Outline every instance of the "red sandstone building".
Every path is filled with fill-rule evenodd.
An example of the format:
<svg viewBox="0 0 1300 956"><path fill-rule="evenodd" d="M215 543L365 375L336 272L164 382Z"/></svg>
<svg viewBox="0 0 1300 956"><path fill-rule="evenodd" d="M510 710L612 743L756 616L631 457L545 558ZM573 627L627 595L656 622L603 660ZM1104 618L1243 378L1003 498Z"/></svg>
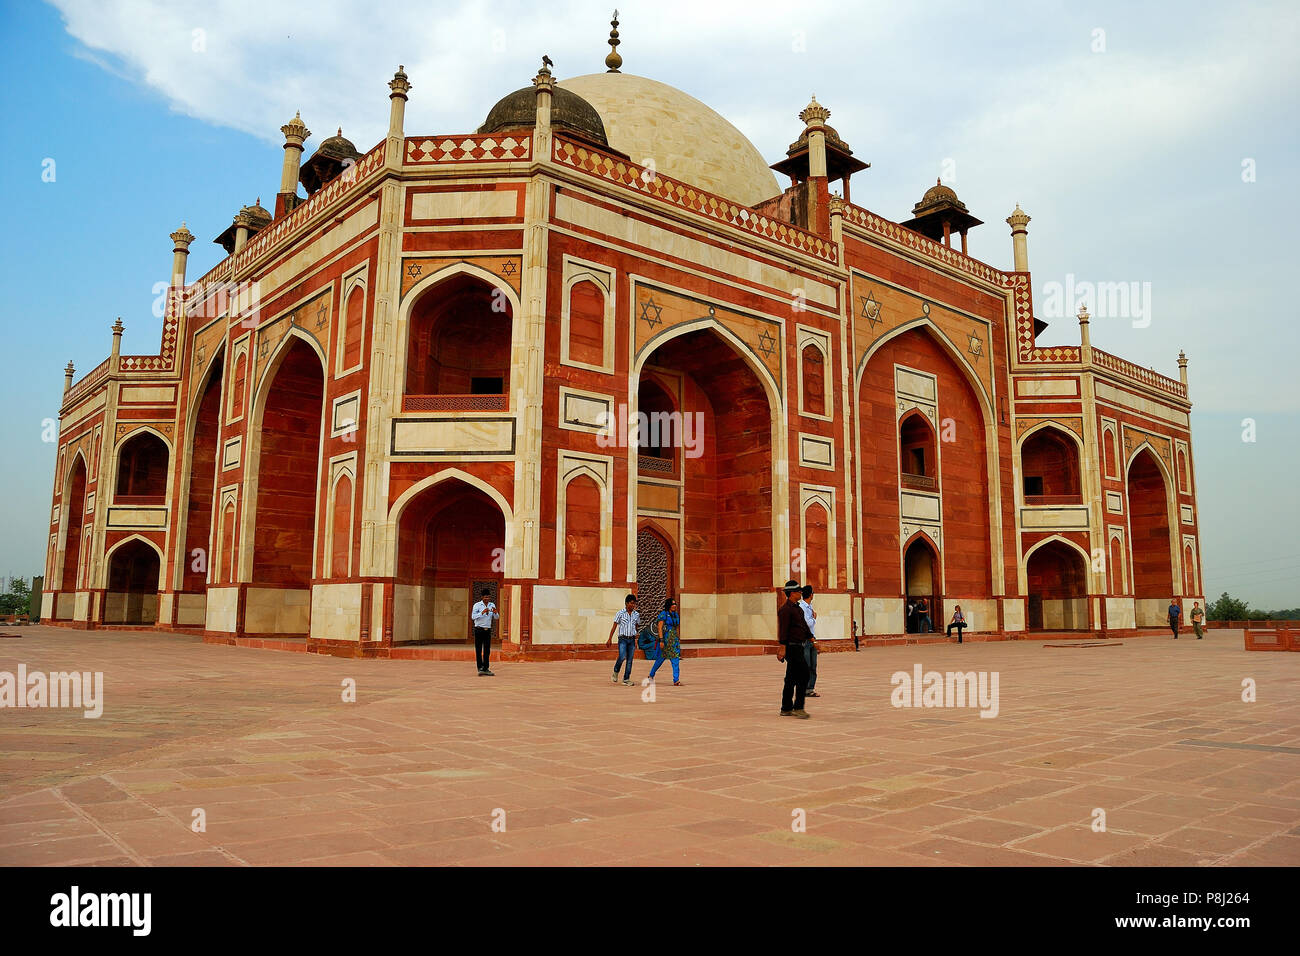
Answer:
<svg viewBox="0 0 1300 956"><path fill-rule="evenodd" d="M846 639L855 620L869 641L902 635L906 597L928 595L938 626L961 604L979 638L1021 637L1039 630L1127 631L1161 623L1170 596L1202 599L1185 359L1175 381L1092 347L1084 311L1079 345L1041 348L1030 293L1024 212L1010 215L1015 267L1007 272L964 255L966 230L980 224L947 186L935 185L901 225L850 203L850 178L865 168L813 100L787 156L771 167L724 118L675 88L619 72L616 51L607 71L557 83L545 66L530 85L500 100L476 133L406 136L403 123L409 83L400 68L392 81L389 135L363 154L339 133L301 162L309 132L298 117L286 125L282 180L273 211L245 206L218 239L230 255L205 276L186 283L189 230L174 232L174 276L159 355L121 355L119 322L110 358L74 385L67 369L49 538L43 617L83 628L125 624L202 632L212 640L294 635L331 654L386 655L405 644L466 638L473 595L485 586L500 596L500 636L510 652L601 644L625 591L640 591L643 611L679 595L685 639L774 640L774 588L793 576L818 588L819 636ZM626 439L636 415L698 424L689 448L665 435Z"/></svg>

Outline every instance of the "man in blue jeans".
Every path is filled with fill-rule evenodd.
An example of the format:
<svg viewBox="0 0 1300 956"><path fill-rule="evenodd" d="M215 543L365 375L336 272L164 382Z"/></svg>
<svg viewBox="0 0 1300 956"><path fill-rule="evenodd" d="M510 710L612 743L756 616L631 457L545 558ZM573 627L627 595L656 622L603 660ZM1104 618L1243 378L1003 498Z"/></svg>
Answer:
<svg viewBox="0 0 1300 956"><path fill-rule="evenodd" d="M1174 639L1178 639L1179 633L1179 626L1181 614L1181 609L1177 602L1177 597L1171 597L1171 603L1167 610L1169 623Z"/></svg>
<svg viewBox="0 0 1300 956"><path fill-rule="evenodd" d="M616 630L619 638L619 652L610 681L617 684L619 667L626 661L623 680L624 685L631 685L630 673L640 624L639 614L636 609L637 601L634 595L628 594L625 599L625 605L615 616L606 645L610 647Z"/></svg>

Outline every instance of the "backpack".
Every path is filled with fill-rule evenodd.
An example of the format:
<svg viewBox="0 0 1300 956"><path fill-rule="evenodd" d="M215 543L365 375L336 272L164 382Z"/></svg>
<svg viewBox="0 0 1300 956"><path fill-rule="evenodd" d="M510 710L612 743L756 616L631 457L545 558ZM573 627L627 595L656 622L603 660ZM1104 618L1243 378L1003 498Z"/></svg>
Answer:
<svg viewBox="0 0 1300 956"><path fill-rule="evenodd" d="M640 649L647 654L654 649L658 641L657 636L652 628L648 626L641 629L638 634L637 642Z"/></svg>

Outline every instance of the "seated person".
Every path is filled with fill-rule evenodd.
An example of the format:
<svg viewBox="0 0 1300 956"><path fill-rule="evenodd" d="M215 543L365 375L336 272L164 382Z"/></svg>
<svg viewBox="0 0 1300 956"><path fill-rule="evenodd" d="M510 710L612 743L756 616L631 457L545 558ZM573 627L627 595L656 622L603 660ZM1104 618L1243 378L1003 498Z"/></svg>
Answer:
<svg viewBox="0 0 1300 956"><path fill-rule="evenodd" d="M963 613L960 605L956 605L950 623L947 625L946 634L950 638L954 627L958 629L958 642L962 644L962 639L963 629L967 627L968 623Z"/></svg>

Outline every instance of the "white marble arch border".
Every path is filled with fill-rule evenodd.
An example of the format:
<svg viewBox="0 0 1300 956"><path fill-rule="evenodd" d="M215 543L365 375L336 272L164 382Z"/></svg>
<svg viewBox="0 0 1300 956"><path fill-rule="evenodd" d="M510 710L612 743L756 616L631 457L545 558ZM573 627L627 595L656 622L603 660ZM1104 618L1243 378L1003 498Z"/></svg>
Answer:
<svg viewBox="0 0 1300 956"><path fill-rule="evenodd" d="M613 511L610 486L613 469L613 456L599 456L560 448L558 455L556 506L556 553L555 578L564 580L566 572L566 543L567 493L570 482L580 476L590 477L596 484L600 492L601 508L599 571L599 583L612 582L612 544L613 536L612 519Z"/></svg>
<svg viewBox="0 0 1300 956"><path fill-rule="evenodd" d="M219 359L222 363L222 375L221 390L218 399L218 433L213 486L210 492L210 503L216 499L221 467L221 435L227 398L227 387L232 377L224 369L228 354L227 343L223 340L201 374L199 385L187 407L185 440L181 446L183 453L180 463L180 484L176 510L170 523L174 534L170 549L177 555L173 570L173 588L178 591L183 587L185 569L189 563L189 556L185 552L186 537L188 532L189 502L191 490L193 459L195 448L194 436L198 426L197 413L211 376L216 368ZM212 521L210 525L206 553L209 565L214 552L213 535L218 522Z"/></svg>
<svg viewBox="0 0 1300 956"><path fill-rule="evenodd" d="M1018 558L1017 569L1021 594L1027 596L1027 567L1029 559L1035 552L1053 541L1060 541L1079 554L1082 559L1085 573L1086 591L1085 598L1104 592L1098 585L1097 574L1092 565L1092 558L1082 546L1059 534L1053 534L1036 542L1024 551Z"/></svg>
<svg viewBox="0 0 1300 956"><path fill-rule="evenodd" d="M445 481L456 480L486 494L500 509L504 518L505 578L521 577L522 553L518 547L513 546L517 539L516 519L511 505L496 488L479 478L454 467L444 469L417 482L405 491L390 506L383 531L383 540L388 542L383 552L382 576L395 579L399 546L398 529L401 517L408 505L421 493Z"/></svg>
<svg viewBox="0 0 1300 956"><path fill-rule="evenodd" d="M356 542L354 531L357 515L356 509L357 493L357 451L352 452L330 458L326 501L325 522L324 577L329 578L352 575L353 552ZM339 482L346 477L350 483L347 537L348 541L347 556L347 565L341 572L333 566L333 555L335 536L339 532L334 523Z"/></svg>
<svg viewBox="0 0 1300 956"><path fill-rule="evenodd" d="M157 553L159 558L158 591L160 592L165 588L166 566L166 557L163 549L153 541L138 533L130 535L114 544L105 554L102 564L104 577L103 586L107 590L113 554L132 541L142 541Z"/></svg>
<svg viewBox="0 0 1300 956"><path fill-rule="evenodd" d="M245 446L243 452L243 476L242 501L239 506L238 543L232 546L239 558L235 581L252 583L257 502L260 477L262 441L262 424L268 395L284 359L297 340L306 343L316 355L320 363L323 384L321 406L317 421L321 430L315 472L312 559L311 578L317 577L318 551L320 535L320 476L326 444L324 433L325 418L329 395L329 376L326 351L315 336L295 325L291 325L277 344L257 384L245 431Z"/></svg>
<svg viewBox="0 0 1300 956"><path fill-rule="evenodd" d="M1132 466L1137 457L1145 450L1155 463L1164 485L1167 524L1169 531L1169 547L1172 593L1182 589L1184 576L1183 571L1181 535L1181 517L1178 510L1178 497L1174 477L1155 446L1145 439L1132 449L1125 461L1123 470L1126 536L1128 541L1128 569L1136 567L1133 556L1132 511L1130 476ZM1136 580L1130 580L1130 588L1136 600ZM1172 440L1162 434L1156 436L1169 441L1172 449Z"/></svg>
<svg viewBox="0 0 1300 956"><path fill-rule="evenodd" d="M780 388L771 373L747 344L715 317L705 316L675 325L653 337L637 353L634 334L629 336L629 369L627 386L629 421L635 421L638 410L638 385L642 371L661 346L684 334L704 329L713 331L728 344L756 376L767 397L772 422L770 451L772 484L772 587L780 587L787 579L788 557L790 553L788 410L782 399ZM629 442L627 451L629 483L628 506L628 527L637 527L638 504L636 447ZM635 581L637 570L636 536L628 535L628 578ZM631 283L631 294L635 304L636 281ZM660 284L656 284L670 293L679 291ZM784 348L785 333L782 328L780 347ZM678 558L684 568L684 555L679 554Z"/></svg>
<svg viewBox="0 0 1300 956"><path fill-rule="evenodd" d="M1110 562L1110 546L1112 541L1118 540L1120 544L1121 565L1119 571L1119 580L1116 582L1115 569L1111 566L1109 575L1110 583L1108 594L1115 597L1127 596L1130 592L1128 576L1128 553L1126 543L1127 534L1124 525L1106 525L1106 562Z"/></svg>
<svg viewBox="0 0 1300 956"><path fill-rule="evenodd" d="M988 487L990 563L994 597L1005 595L1005 582L1000 473L998 459L997 421L992 400L983 383L965 357L934 322L927 316L920 316L884 333L871 344L855 367L852 400L855 409L860 399L861 383L870 361L883 345L904 333L916 329L925 329L961 371L973 388L984 420L986 461L986 479ZM857 515L853 519L856 524L855 541L864 541L860 503L862 499L861 474L860 468L853 476ZM861 427L860 416L853 414L853 437L855 460L861 461ZM859 547L857 557L857 581L865 581L865 557Z"/></svg>

